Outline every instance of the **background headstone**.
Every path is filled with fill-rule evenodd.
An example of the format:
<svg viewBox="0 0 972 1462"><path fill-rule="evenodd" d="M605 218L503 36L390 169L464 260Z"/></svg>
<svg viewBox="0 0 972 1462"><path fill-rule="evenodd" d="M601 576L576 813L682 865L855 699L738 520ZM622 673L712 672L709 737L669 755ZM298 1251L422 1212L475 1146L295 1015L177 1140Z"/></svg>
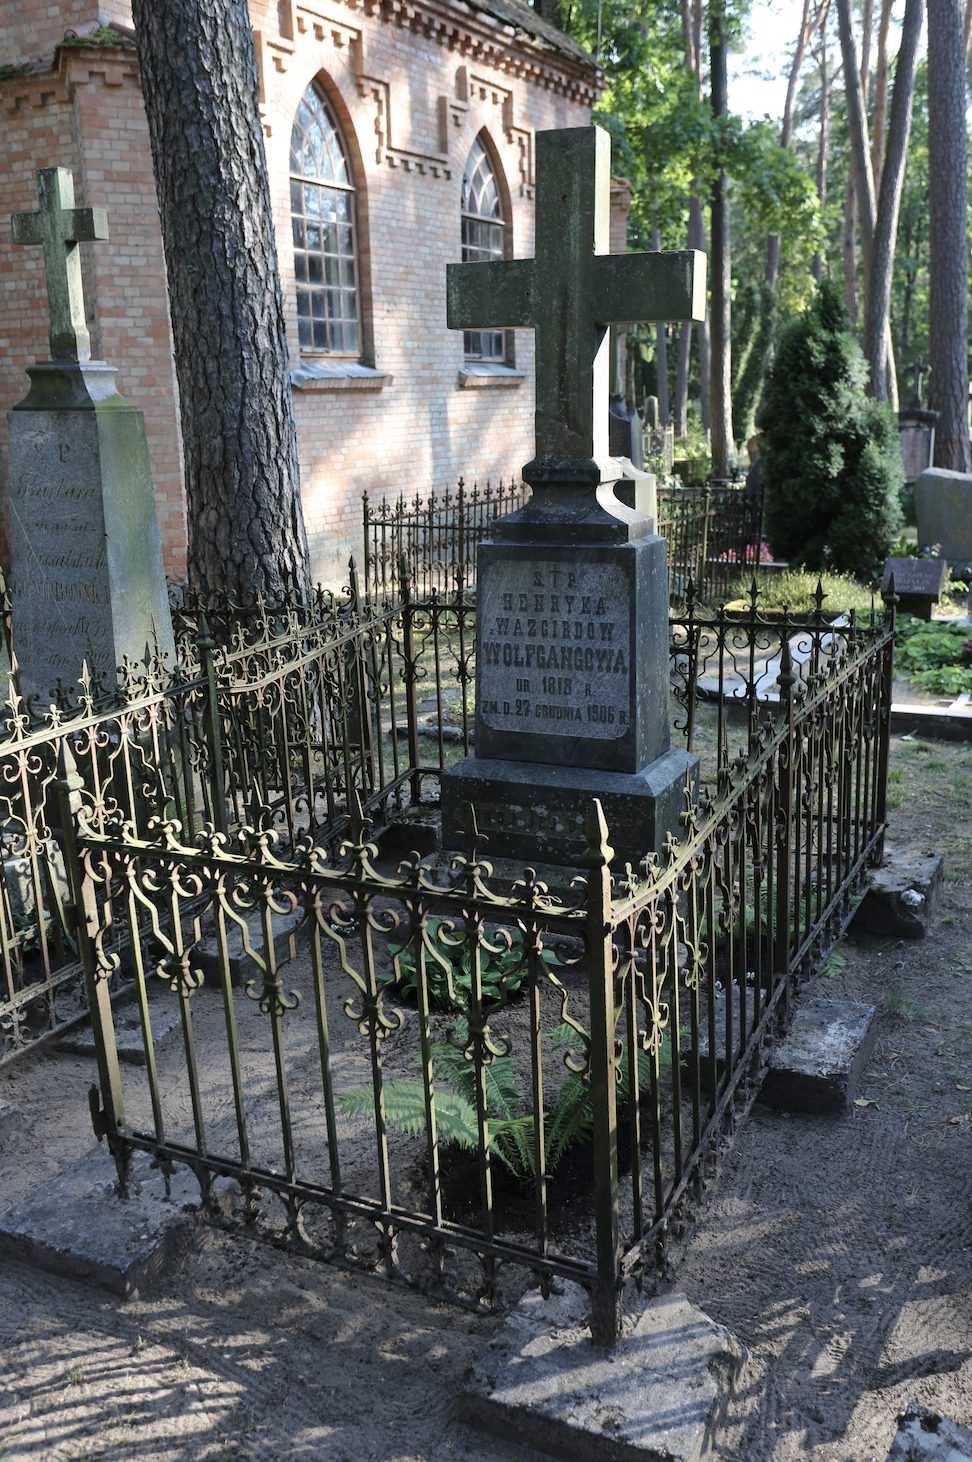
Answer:
<svg viewBox="0 0 972 1462"><path fill-rule="evenodd" d="M972 475L935 467L924 470L915 482L914 497L919 545L940 545L941 555L955 567L967 568L972 562Z"/></svg>
<svg viewBox="0 0 972 1462"><path fill-rule="evenodd" d="M110 687L124 658L143 663L155 646L174 661L174 646L143 415L114 387L115 368L90 358L90 341L84 318L78 241L108 238L104 210L74 208L73 174L64 168L37 171L40 211L13 217L14 242L43 245L50 312L51 360L28 367L31 391L8 415L9 496L13 646L18 661L21 694L45 708L58 679L73 688L86 660L92 677Z"/></svg>

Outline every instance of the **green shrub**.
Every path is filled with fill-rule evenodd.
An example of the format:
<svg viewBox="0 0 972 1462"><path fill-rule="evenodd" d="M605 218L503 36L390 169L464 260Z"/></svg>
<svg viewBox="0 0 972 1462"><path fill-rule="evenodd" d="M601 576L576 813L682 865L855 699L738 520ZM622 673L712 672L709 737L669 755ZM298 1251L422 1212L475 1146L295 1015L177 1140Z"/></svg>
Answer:
<svg viewBox="0 0 972 1462"><path fill-rule="evenodd" d="M896 420L889 406L865 396L869 367L851 332L841 293L835 282L824 279L810 308L782 329L758 419L763 435L762 462L767 494L767 532L775 556L818 569L830 562L839 570L865 575L879 569L901 524L899 497L904 480Z"/></svg>
<svg viewBox="0 0 972 1462"><path fill-rule="evenodd" d="M958 695L972 690L972 639L967 628L945 623L928 623L903 614L899 619L896 637L895 666L918 688L932 694Z"/></svg>

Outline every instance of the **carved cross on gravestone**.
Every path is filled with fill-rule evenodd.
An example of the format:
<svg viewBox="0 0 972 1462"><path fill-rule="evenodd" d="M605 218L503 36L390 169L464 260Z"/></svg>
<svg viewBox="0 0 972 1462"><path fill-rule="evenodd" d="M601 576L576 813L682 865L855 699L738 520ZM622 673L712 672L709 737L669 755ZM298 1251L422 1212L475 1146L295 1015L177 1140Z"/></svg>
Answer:
<svg viewBox="0 0 972 1462"><path fill-rule="evenodd" d="M13 239L17 244L43 244L50 322L49 340L52 361L85 362L91 359L90 338L85 322L79 244L84 241L107 240L109 236L107 214L103 208L75 208L73 173L68 169L57 167L36 170L39 209L35 212L15 214L12 219Z"/></svg>
<svg viewBox="0 0 972 1462"><path fill-rule="evenodd" d="M610 137L593 126L537 133L536 140L536 251L533 259L447 265L447 324L457 330L532 327L536 333L536 455L538 460L595 459L605 468L608 458L609 325L627 321L664 322L705 318L705 257L700 251L609 255Z"/></svg>

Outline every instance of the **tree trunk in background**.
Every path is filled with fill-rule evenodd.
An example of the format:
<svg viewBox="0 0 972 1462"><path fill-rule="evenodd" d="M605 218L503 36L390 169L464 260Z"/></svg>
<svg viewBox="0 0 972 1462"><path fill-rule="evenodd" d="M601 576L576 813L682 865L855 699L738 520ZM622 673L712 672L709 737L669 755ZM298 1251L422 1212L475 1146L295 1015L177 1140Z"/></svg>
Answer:
<svg viewBox="0 0 972 1462"><path fill-rule="evenodd" d="M858 313L857 306L856 261L856 192L854 184L854 171L852 163L848 170L848 175L845 198L843 241L843 263L845 286L845 301L852 326L856 326Z"/></svg>
<svg viewBox="0 0 972 1462"><path fill-rule="evenodd" d="M733 449L731 402L731 267L728 177L722 169L714 182L711 203L711 362L710 387L711 435L713 470L715 477L728 477ZM724 0L709 0L709 39L712 112L717 119L726 115L728 110L727 50L725 32Z"/></svg>
<svg viewBox="0 0 972 1462"><path fill-rule="evenodd" d="M964 19L964 40L966 59L968 59L970 44L970 39L972 39L972 0L966 0Z"/></svg>
<svg viewBox="0 0 972 1462"><path fill-rule="evenodd" d="M680 324L679 333L678 352L676 361L675 394L673 412L673 424L675 437L680 439L686 437L687 431L688 376L690 357L692 324L685 321Z"/></svg>
<svg viewBox="0 0 972 1462"><path fill-rule="evenodd" d="M810 16L810 0L803 0L803 9L801 23L789 76L782 123L780 145L783 150L788 149L792 137L794 109L798 82L807 43L812 32ZM779 266L781 247L781 234L772 234L768 238L766 280L775 289Z"/></svg>
<svg viewBox="0 0 972 1462"><path fill-rule="evenodd" d="M305 593L309 578L309 559L301 502L289 363L258 97L256 59L246 0L134 0L133 13L161 218L181 415L188 518L188 569L190 585L206 594L225 593L237 599L259 590L274 599L290 586Z"/></svg>
<svg viewBox="0 0 972 1462"><path fill-rule="evenodd" d="M883 0L879 27L876 72L876 83L871 146L872 169L876 195L880 194L885 144L889 72L887 46L892 6L892 0ZM868 94L865 88L865 101Z"/></svg>
<svg viewBox="0 0 972 1462"><path fill-rule="evenodd" d="M699 364L700 390L700 417L703 432L708 432L711 426L710 373L711 360L710 351L710 292L706 291L706 312L703 320L696 322ZM694 195L690 201L690 235L693 240L689 247L707 253L703 201Z"/></svg>
<svg viewBox="0 0 972 1462"><path fill-rule="evenodd" d="M836 74L829 69L827 47L827 15L825 11L820 24L820 45L818 59L820 78L820 113L816 175L816 183L821 209L825 208L827 193L827 174L831 117L831 93ZM812 272L819 285L822 275L822 264L819 254L815 254L812 263Z"/></svg>
<svg viewBox="0 0 972 1462"><path fill-rule="evenodd" d="M864 268L866 290L869 284L871 257L876 209L873 180L868 149L866 108L851 18L851 0L837 0L839 30L845 80L845 91L855 191L857 197L861 234L861 249Z"/></svg>
<svg viewBox="0 0 972 1462"><path fill-rule="evenodd" d="M656 385L660 425L669 426L669 403L667 365L667 326L659 322L656 326ZM661 249L660 232L656 226L651 233L651 248L658 253Z"/></svg>
<svg viewBox="0 0 972 1462"><path fill-rule="evenodd" d="M934 184L929 191L929 319L930 407L940 413L935 440L935 465L965 472L971 471L968 424L967 305L968 280L966 107L964 17L956 0L928 0L928 125L929 175Z"/></svg>
<svg viewBox="0 0 972 1462"><path fill-rule="evenodd" d="M906 0L901 40L897 57L886 152L873 241L864 338L864 352L870 364L870 394L880 400L888 400L889 370L888 344L890 340L889 315L899 207L910 133L913 98L923 17L923 0Z"/></svg>

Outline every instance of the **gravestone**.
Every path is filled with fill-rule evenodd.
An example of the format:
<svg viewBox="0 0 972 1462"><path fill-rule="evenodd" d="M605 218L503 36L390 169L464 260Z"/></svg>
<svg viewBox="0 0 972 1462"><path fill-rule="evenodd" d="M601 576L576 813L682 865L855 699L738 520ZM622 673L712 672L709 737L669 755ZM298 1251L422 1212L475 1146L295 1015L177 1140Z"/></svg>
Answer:
<svg viewBox="0 0 972 1462"><path fill-rule="evenodd" d="M906 407L898 413L899 437L906 481L910 486L932 463L934 454L935 428L940 413L925 408L921 396L922 379L930 373L930 368L922 365L921 357L917 357L913 368L914 388L912 396Z"/></svg>
<svg viewBox="0 0 972 1462"><path fill-rule="evenodd" d="M895 593L898 597L900 610L926 620L931 620L933 606L940 602L948 572L948 564L944 558L890 558L886 561L880 588L882 595L887 591L892 572L895 582Z"/></svg>
<svg viewBox="0 0 972 1462"><path fill-rule="evenodd" d="M942 556L954 566L964 569L972 564L972 475L947 469L931 467L922 472L915 482L914 499L919 544L924 546L939 545Z"/></svg>
<svg viewBox="0 0 972 1462"><path fill-rule="evenodd" d="M174 646L143 415L114 386L115 369L102 361L92 361L83 305L79 242L109 237L105 210L75 208L73 173L63 167L37 170L39 211L12 217L14 243L43 245L50 318L50 359L28 367L30 393L8 413L9 496L13 646L18 662L21 694L46 708L59 677L69 687L76 683L86 659L93 679L110 687L124 658L143 663L157 636L159 650L174 660Z"/></svg>
<svg viewBox="0 0 972 1462"><path fill-rule="evenodd" d="M617 859L633 861L662 847L668 832L679 833L685 785L697 775L698 758L670 745L667 550L647 516L619 502L613 490L624 469L609 456L609 324L620 320L659 321L701 319L704 311L704 256L693 252L608 255L610 140L601 129L590 127L537 134L536 258L447 266L448 324L453 329L532 327L536 332L536 456L522 471L534 494L522 509L495 522L492 540L479 546L477 567L477 662L475 756L466 758L442 778L443 838L446 847L459 847L464 804L473 801L490 854L570 866L583 855L590 798L600 797Z"/></svg>

